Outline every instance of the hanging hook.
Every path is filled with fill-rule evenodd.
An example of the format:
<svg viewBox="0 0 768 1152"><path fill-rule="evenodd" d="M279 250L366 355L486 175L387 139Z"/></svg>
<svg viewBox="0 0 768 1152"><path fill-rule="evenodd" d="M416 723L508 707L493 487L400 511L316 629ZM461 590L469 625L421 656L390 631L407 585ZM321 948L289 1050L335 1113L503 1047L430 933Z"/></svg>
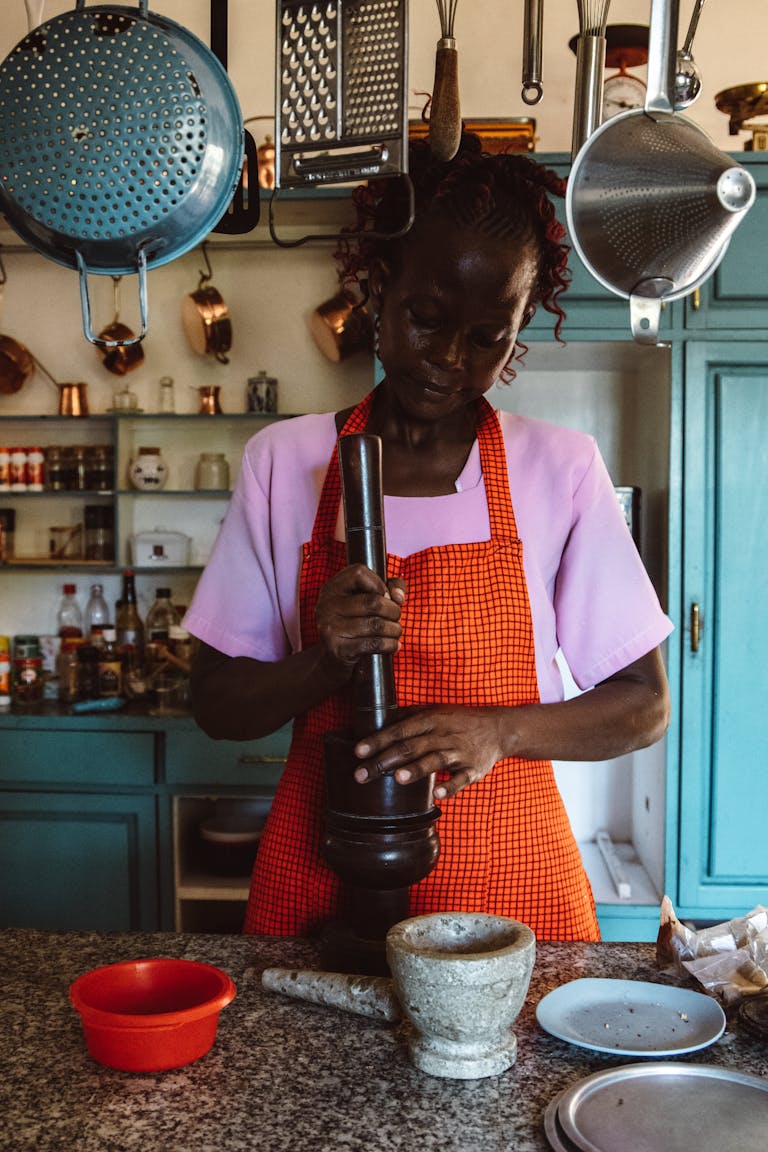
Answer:
<svg viewBox="0 0 768 1152"><path fill-rule="evenodd" d="M114 314L112 323L115 324L119 321L120 305L120 287L122 276L120 275L112 275L111 277L113 284L113 302Z"/></svg>
<svg viewBox="0 0 768 1152"><path fill-rule="evenodd" d="M199 270L200 281L199 281L198 289L213 278L212 269L207 250L207 242L203 242L200 247L206 266L206 272Z"/></svg>

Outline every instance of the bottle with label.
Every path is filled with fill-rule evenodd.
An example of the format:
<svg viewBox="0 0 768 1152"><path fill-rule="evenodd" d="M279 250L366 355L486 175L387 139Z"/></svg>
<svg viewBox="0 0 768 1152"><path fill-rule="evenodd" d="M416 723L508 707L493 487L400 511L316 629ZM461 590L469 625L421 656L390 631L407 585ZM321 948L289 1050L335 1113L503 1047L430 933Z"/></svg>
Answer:
<svg viewBox="0 0 768 1152"><path fill-rule="evenodd" d="M95 646L88 644L81 644L77 650L78 668L78 698L82 700L97 699L99 695L99 651Z"/></svg>
<svg viewBox="0 0 768 1152"><path fill-rule="evenodd" d="M79 648L85 644L85 638L81 637L64 638L57 659L57 670L59 699L67 704L79 698L79 679L78 672L79 668L78 653Z"/></svg>
<svg viewBox="0 0 768 1152"><path fill-rule="evenodd" d="M11 700L11 669L10 636L0 636L0 711L5 711L10 708Z"/></svg>
<svg viewBox="0 0 768 1152"><path fill-rule="evenodd" d="M103 584L97 583L91 586L89 599L86 605L84 623L84 631L87 636L91 636L95 629L104 629L110 625L110 612L103 594Z"/></svg>
<svg viewBox="0 0 768 1152"><path fill-rule="evenodd" d="M75 584L64 584L63 589L63 594L57 614L58 635L62 638L78 637L83 635L83 619L81 610L76 598L77 589Z"/></svg>
<svg viewBox="0 0 768 1152"><path fill-rule="evenodd" d="M37 704L43 697L43 664L38 635L16 635L14 642L14 651L12 675L12 702L17 705Z"/></svg>
<svg viewBox="0 0 768 1152"><path fill-rule="evenodd" d="M147 614L145 626L146 641L152 644L168 645L170 628L180 625L180 618L171 600L171 590L165 586L156 590L155 599Z"/></svg>
<svg viewBox="0 0 768 1152"><path fill-rule="evenodd" d="M123 575L122 594L116 608L115 624L117 645L125 666L142 666L144 658L145 634L143 621L138 613L135 585L135 572L131 569L126 569Z"/></svg>
<svg viewBox="0 0 768 1152"><path fill-rule="evenodd" d="M99 652L98 659L99 697L116 697L121 695L122 689L122 664L116 641L116 630L108 628L103 631L103 645Z"/></svg>

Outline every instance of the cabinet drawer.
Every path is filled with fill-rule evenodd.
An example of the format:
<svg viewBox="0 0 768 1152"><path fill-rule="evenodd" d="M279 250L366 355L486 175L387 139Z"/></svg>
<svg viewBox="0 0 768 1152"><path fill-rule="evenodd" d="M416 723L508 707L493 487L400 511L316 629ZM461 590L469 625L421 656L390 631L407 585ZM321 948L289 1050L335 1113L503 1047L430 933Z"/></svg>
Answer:
<svg viewBox="0 0 768 1152"><path fill-rule="evenodd" d="M290 741L291 727L287 726L269 736L253 742L215 741L198 731L192 732L168 731L166 739L166 779L168 783L183 784L262 786L274 787L282 772Z"/></svg>
<svg viewBox="0 0 768 1152"><path fill-rule="evenodd" d="M100 732L56 729L4 730L0 739L0 781L7 783L22 781L30 783L41 782L56 784L153 785L155 777L155 735L150 732L134 732L120 731Z"/></svg>

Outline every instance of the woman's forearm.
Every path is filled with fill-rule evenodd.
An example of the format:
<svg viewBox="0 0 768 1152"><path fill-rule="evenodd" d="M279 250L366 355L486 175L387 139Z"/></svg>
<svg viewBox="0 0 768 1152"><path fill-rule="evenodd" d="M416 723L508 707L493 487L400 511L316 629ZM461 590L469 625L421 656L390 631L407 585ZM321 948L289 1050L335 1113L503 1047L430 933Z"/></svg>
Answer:
<svg viewBox="0 0 768 1152"><path fill-rule="evenodd" d="M615 677L606 680L578 697L555 704L522 706L508 711L502 723L502 739L506 755L530 759L581 760L600 760L612 758L657 742L668 728L670 707L668 686L660 655L656 650Z"/></svg>
<svg viewBox="0 0 768 1152"><path fill-rule="evenodd" d="M349 672L334 662L316 645L277 662L262 662L246 657L230 657L202 643L193 664L191 680L193 713L196 721L205 733L215 739L247 740L260 738L275 731L341 687L349 677Z"/></svg>

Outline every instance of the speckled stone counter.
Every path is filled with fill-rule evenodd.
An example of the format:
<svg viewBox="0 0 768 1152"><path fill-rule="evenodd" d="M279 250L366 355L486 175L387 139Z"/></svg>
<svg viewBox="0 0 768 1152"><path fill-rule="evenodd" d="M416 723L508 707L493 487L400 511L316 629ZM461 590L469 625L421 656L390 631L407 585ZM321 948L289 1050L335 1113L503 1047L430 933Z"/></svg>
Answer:
<svg viewBox="0 0 768 1152"><path fill-rule="evenodd" d="M540 943L527 1002L517 1022L518 1054L517 1065L499 1077L467 1082L431 1078L411 1067L398 1027L291 1000L261 990L260 970L275 965L318 967L316 949L307 941L203 935L55 933L11 929L0 932L0 961L3 987L0 1038L0 1148L19 1152L246 1152L253 1149L288 1152L544 1152L549 1148L541 1123L546 1104L562 1089L591 1072L634 1060L602 1055L558 1041L540 1030L533 1015L539 999L557 985L582 976L626 977L672 984L677 980L657 971L651 944L590 945ZM68 1001L68 984L90 967L144 956L172 956L204 961L224 968L237 984L237 997L221 1014L216 1044L203 1059L182 1069L153 1074L126 1074L98 1065L87 1054L79 1020ZM724 1036L710 1048L677 1059L720 1064L768 1077L768 1043L749 1035L732 1016Z"/></svg>

